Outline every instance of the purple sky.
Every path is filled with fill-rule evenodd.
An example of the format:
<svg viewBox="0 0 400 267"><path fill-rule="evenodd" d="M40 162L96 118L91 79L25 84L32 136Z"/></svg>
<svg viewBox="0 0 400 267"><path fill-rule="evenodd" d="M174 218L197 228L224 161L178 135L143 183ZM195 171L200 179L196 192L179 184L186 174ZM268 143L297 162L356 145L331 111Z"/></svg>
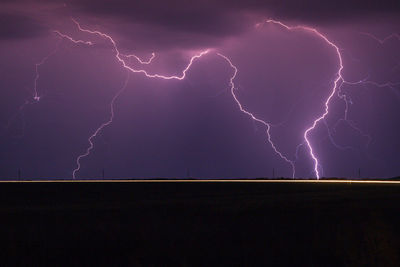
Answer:
<svg viewBox="0 0 400 267"><path fill-rule="evenodd" d="M236 95L244 109L270 125L271 140L279 152L293 162L297 178L316 177L313 160L303 134L324 111L324 103L332 91L339 67L339 59L334 47L312 32L300 29L291 30L274 23L264 23L271 18L291 26L302 25L314 28L339 48L343 62L342 79L329 104L329 112L308 135L314 154L318 158L320 177L358 177L359 167L363 177L392 177L400 175L400 5L397 1L377 1L361 4L357 1L285 1L197 1L88 1L17 1L0 2L0 89L0 179L15 178L20 168L24 178L71 178L78 156L84 154L90 145L88 138L110 118L110 104L115 95L124 87L114 103L114 119L92 139L94 146L89 155L80 159L81 168L76 174L77 178L101 177L102 168L108 178L149 177L186 177L188 170L193 177L216 178L271 177L273 168L276 176L292 177L292 167L275 152L267 139L266 127L240 110L230 90L230 80L235 71L218 53L227 56L238 70L234 82ZM71 18L76 19L84 29L97 30L112 36L122 54L134 54L147 61L153 52L157 55L149 65L142 65L134 58L125 60L132 68L145 70L152 74L180 75L192 56L209 48L209 53L194 61L183 80L165 80L127 71L115 57L116 53L109 40L79 30ZM76 44L55 34L54 29L77 40L90 41L94 45ZM42 59L47 59L38 68L37 91L40 101L34 101L35 67Z"/></svg>

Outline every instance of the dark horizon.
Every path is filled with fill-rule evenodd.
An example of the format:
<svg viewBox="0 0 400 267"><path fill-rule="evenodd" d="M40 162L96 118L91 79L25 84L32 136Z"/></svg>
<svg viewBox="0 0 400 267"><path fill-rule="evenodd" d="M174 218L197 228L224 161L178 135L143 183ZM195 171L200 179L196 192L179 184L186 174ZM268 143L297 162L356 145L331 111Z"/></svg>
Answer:
<svg viewBox="0 0 400 267"><path fill-rule="evenodd" d="M398 227L400 220L399 206L400 194L400 183L394 184L337 183L329 184L320 182L306 183L188 183L175 183L171 181L160 183L105 183L69 182L31 183L14 182L0 184L0 213L2 220L1 234L2 238L2 264L9 266L146 266L394 266L399 266L400 234Z"/></svg>

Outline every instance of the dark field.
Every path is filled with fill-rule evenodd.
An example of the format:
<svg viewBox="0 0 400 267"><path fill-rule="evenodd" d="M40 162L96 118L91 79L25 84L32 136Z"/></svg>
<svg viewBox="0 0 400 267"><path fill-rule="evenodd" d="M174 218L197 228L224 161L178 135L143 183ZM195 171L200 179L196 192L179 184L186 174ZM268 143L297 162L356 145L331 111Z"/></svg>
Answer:
<svg viewBox="0 0 400 267"><path fill-rule="evenodd" d="M102 182L0 183L1 263L10 266L191 266L400 266L400 184L360 183L244 182L121 182Z"/></svg>

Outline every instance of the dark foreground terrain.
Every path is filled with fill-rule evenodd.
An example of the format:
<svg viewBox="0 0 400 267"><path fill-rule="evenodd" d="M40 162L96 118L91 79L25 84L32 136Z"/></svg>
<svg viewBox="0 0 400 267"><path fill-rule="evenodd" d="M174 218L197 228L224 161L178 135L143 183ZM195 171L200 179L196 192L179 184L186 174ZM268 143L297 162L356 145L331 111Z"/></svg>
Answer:
<svg viewBox="0 0 400 267"><path fill-rule="evenodd" d="M0 245L1 266L227 266L400 266L400 184L319 183L191 182L108 182L59 182L55 183L0 183Z"/></svg>

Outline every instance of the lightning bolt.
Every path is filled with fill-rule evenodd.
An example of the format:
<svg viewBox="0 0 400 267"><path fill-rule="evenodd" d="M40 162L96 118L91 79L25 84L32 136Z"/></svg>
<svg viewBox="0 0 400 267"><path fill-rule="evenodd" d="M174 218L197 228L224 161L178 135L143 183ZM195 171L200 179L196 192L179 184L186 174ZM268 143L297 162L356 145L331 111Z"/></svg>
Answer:
<svg viewBox="0 0 400 267"><path fill-rule="evenodd" d="M27 105L39 102L43 96L40 95L38 89L38 84L40 77L40 67L46 63L58 50L59 48L60 42L58 42L55 49L45 56L38 62L35 65L35 76L33 84L33 89L32 100L25 100L25 102L18 108L18 112L10 119L6 128L8 128L12 120L14 120L17 116L23 112ZM53 34L54 32L60 39L61 40L64 38L76 44L94 45L93 44L93 43L89 41L77 40L60 32L56 30L53 30Z"/></svg>
<svg viewBox="0 0 400 267"><path fill-rule="evenodd" d="M127 58L135 58L139 63L143 65L147 65L150 64L155 57L155 53L153 52L151 55L151 56L147 61L143 60L137 56L133 54L126 55L124 54L120 54L123 56Z"/></svg>
<svg viewBox="0 0 400 267"><path fill-rule="evenodd" d="M368 145L372 138L358 128L353 121L348 120L348 111L350 99L345 94L341 93L341 87L345 84L352 84L352 85L360 83L374 85L378 87L388 87L394 90L394 87L399 85L400 83L394 83L390 82L381 84L371 81L364 80L356 83L347 82L343 77L342 72L344 68L342 56L340 48L327 37L316 29L304 25L290 26L280 21L270 19L265 22L278 25L290 31L301 30L312 33L321 39L333 48L337 56L339 62L338 67L331 91L324 104L325 108L324 112L317 118L314 121L310 127L306 129L303 135L306 143L310 152L310 155L314 162L314 171L318 180L320 177L320 170L321 166L312 146L309 136L310 132L314 130L320 121L325 121L325 119L329 113L329 105L331 100L334 96L337 93L340 98L344 100L346 105L344 119L352 128L356 130L362 135L368 137ZM400 36L397 34L392 34L382 39L380 39L369 33L361 33L374 39L383 45L387 41L393 38L400 40ZM341 147L334 142L328 126L328 134L332 142L339 148L345 149L349 147ZM260 24L255 25L259 26Z"/></svg>
<svg viewBox="0 0 400 267"><path fill-rule="evenodd" d="M338 58L339 64L336 74L336 78L334 80L334 84L329 95L324 104L325 108L323 113L317 118L314 121L310 127L306 129L303 135L311 156L314 162L314 171L318 180L320 177L320 166L319 161L313 148L309 136L310 132L314 130L319 122L325 119L329 112L329 104L336 92L339 84L343 82L342 71L344 67L341 53L339 47L331 41L324 35L314 28L302 25L293 26L289 26L280 21L270 19L265 22L270 23L283 27L287 30L292 31L299 30L308 32L313 34L323 40L327 44L333 48Z"/></svg>
<svg viewBox="0 0 400 267"><path fill-rule="evenodd" d="M345 104L344 114L342 118L337 121L333 127L333 130L336 131L336 129L341 122L345 122L351 128L359 133L359 135L367 139L365 146L367 149L372 140L372 137L368 134L363 131L357 126L355 121L349 119L348 116L350 105L354 104L353 103L353 102L349 96L342 92L342 86L345 85L357 85L361 83L365 83L367 79L367 78L356 82L351 82L343 80L339 87L337 94L339 98L343 100ZM344 147L337 144L334 140L331 130L326 122L325 122L327 129L329 138L330 138L332 144L339 149L343 150L346 149L355 149L352 147L348 146Z"/></svg>
<svg viewBox="0 0 400 267"><path fill-rule="evenodd" d="M130 66L128 64L123 58L124 57L128 59L134 58L143 65L146 65L151 63L155 56L155 53L153 53L149 60L146 61L133 54L127 55L121 54L114 39L109 35L105 33L95 30L91 30L83 28L77 20L73 19L72 20L81 32L83 32L99 36L108 40L112 45L115 52L115 57L118 62L120 62L123 68L132 73L140 73L144 74L147 78L158 78L166 80L173 80L171 79L181 80L185 79L187 71L189 70L192 65L194 61L205 55L209 53L209 49L203 51L191 57L187 65L179 76L175 75L170 75L152 74L143 69L137 69ZM112 123L114 116L114 103L115 101L121 93L126 87L126 83L123 88L116 94L112 100L110 105L111 111L111 115L109 120L98 127L94 133L88 138L89 146L84 154L79 155L76 160L76 167L73 171L73 179L75 179L76 175L79 171L81 166L81 159L90 155L91 150L94 148L93 140L104 128ZM92 45L93 43L89 41L77 40L69 36L58 31L54 31L60 36L77 44L83 44Z"/></svg>
<svg viewBox="0 0 400 267"><path fill-rule="evenodd" d="M310 151L310 154L314 161L314 171L318 180L320 177L320 173L319 168L321 167L311 145L308 135L317 125L323 119L328 131L328 136L333 144L340 149L354 149L351 147L344 147L339 145L335 142L328 126L325 120L326 117L329 113L329 104L332 98L335 94L337 92L338 97L342 99L345 103L344 118L338 121L337 125L340 121L344 121L352 128L368 139L366 146L368 147L372 139L371 136L365 133L358 127L354 121L348 119L349 103L352 104L351 99L345 94L341 92L342 86L345 85L356 85L361 84L365 85L369 84L381 88L389 88L399 96L399 92L395 88L400 85L400 82L397 83L393 82L379 83L365 79L355 82L350 82L345 80L342 75L343 67L344 69L341 51L338 46L331 41L324 35L317 30L310 27L301 25L291 27L279 21L271 20L266 20L268 22L280 25L288 30L293 30L300 29L314 33L328 44L333 47L336 52L339 62L339 66L331 93L325 101L325 112L313 122L312 126L307 129L304 133L304 138ZM392 39L400 40L400 35L396 33L387 36L383 39L380 39L370 33L363 32L359 33L368 36L380 43L382 45Z"/></svg>
<svg viewBox="0 0 400 267"><path fill-rule="evenodd" d="M338 93L338 97L342 99L345 103L344 117L338 121L333 128L334 130L341 121L344 121L353 129L360 133L359 134L367 139L366 146L367 149L372 140L371 136L363 131L358 127L354 121L348 119L348 114L350 105L353 104L352 99L342 92L342 86L346 85L349 86L364 85L362 86L370 85L379 88L388 88L400 99L400 93L398 89L400 85L400 82L388 82L380 83L373 81L369 80L369 75L367 77L361 80L353 82L342 79L342 82L339 87ZM387 42L391 40L396 39L400 42L400 35L396 33L393 33L381 39L370 33L366 32L358 32L362 35L364 35L374 40L383 46ZM342 147L335 142L328 126L326 124L328 131L329 137L331 141L337 148L341 149L352 148L350 147Z"/></svg>
<svg viewBox="0 0 400 267"><path fill-rule="evenodd" d="M77 40L68 35L62 33L57 30L53 30L54 33L58 35L62 38L64 38L76 44L82 44L89 45L93 45L93 43L91 41Z"/></svg>
<svg viewBox="0 0 400 267"><path fill-rule="evenodd" d="M393 33L389 35L382 39L381 39L370 33L366 32L360 32L361 35L364 35L369 37L380 43L382 45L388 41L392 39L396 39L400 41L400 35L397 33Z"/></svg>
<svg viewBox="0 0 400 267"><path fill-rule="evenodd" d="M369 143L372 141L372 137L364 132L358 127L357 127L355 122L351 120L348 119L349 106L353 103L351 99L346 95L341 92L341 89L343 85L355 86L356 85L371 85L378 88L388 88L400 98L400 94L398 90L399 85L400 87L400 82L390 82L380 83L373 81L367 79L370 77L367 77L363 79L355 82L347 81L343 80L342 84L340 86L340 90L338 91L338 95L343 101L344 99L345 105L344 118L340 119L336 124L334 127L335 128L341 121L345 121L350 127L359 132L360 135L366 137L368 140L366 146L368 147Z"/></svg>
<svg viewBox="0 0 400 267"><path fill-rule="evenodd" d="M42 96L39 95L38 88L38 82L40 78L40 72L39 70L42 65L46 63L49 58L50 58L58 51L60 42L58 42L55 49L48 54L43 57L39 62L35 63L35 77L33 82L32 95L32 99L27 99L19 106L18 110L14 115L10 117L7 124L4 128L6 132L9 128L11 124L19 115L23 113L26 107L27 106L31 104L39 102ZM21 136L23 136L24 129L22 129L22 133Z"/></svg>
<svg viewBox="0 0 400 267"><path fill-rule="evenodd" d="M41 95L40 97L38 91L37 87L38 81L40 77L39 68L52 56L58 51L59 44L58 42L56 49L54 50L49 54L43 58L42 59L41 61L35 64L35 73L36 75L34 81L33 95L33 99L37 102L41 99Z"/></svg>
<svg viewBox="0 0 400 267"><path fill-rule="evenodd" d="M230 86L230 91L233 98L238 106L240 110L240 111L249 116L253 120L262 124L266 127L266 131L267 139L269 143L275 152L277 154L284 160L291 165L292 169L292 178L296 177L295 176L295 162L289 159L278 150L276 146L273 142L271 138L270 129L271 129L271 125L265 121L256 117L254 114L246 110L240 102L237 97L235 93L235 86L234 81L236 77L238 70L237 68L231 61L228 57L219 53L217 53L218 55L227 61L230 66L234 71L232 76L231 77L229 82Z"/></svg>
<svg viewBox="0 0 400 267"><path fill-rule="evenodd" d="M400 86L400 82L388 82L380 83L373 81L368 80L368 77L364 79L357 82L345 82L346 84L353 85L357 85L361 84L368 85L372 85L379 88L389 88L400 98L400 94L398 90L395 90ZM382 45L383 45L388 41L392 39L396 39L400 42L400 34L396 33L393 33L389 35L382 39L381 39L370 33L366 32L360 32L360 34L367 36L373 39Z"/></svg>
<svg viewBox="0 0 400 267"><path fill-rule="evenodd" d="M85 32L91 34L97 35L106 39L110 41L116 54L115 55L116 59L121 63L124 68L133 73L140 73L144 74L147 78L159 78L167 80L171 80L174 79L179 80L183 80L186 76L187 71L189 70L192 65L194 61L207 54L210 50L208 49L203 51L196 55L192 56L189 62L182 72L180 76L175 75L171 75L151 74L145 70L141 69L136 69L128 65L122 57L125 55L121 54L114 39L109 35L96 30L90 30L82 28L78 21L72 19L73 21L81 32ZM129 55L132 56L134 55Z"/></svg>
<svg viewBox="0 0 400 267"><path fill-rule="evenodd" d="M89 144L90 144L85 153L78 156L76 160L76 167L73 171L73 179L77 178L76 177L76 173L80 170L81 166L81 159L82 159L90 155L91 150L94 148L94 143L93 139L105 128L110 125L113 121L115 113L114 110L114 104L117 99L126 88L129 80L129 75L128 75L125 81L123 86L114 96L111 101L110 106L110 116L108 120L100 125L88 139Z"/></svg>

